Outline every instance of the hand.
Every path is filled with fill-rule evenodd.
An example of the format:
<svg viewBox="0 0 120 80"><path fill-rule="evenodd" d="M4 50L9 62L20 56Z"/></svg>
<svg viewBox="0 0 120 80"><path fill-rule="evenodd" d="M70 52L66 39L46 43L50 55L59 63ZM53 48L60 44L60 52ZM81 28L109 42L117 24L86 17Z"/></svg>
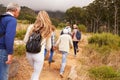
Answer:
<svg viewBox="0 0 120 80"><path fill-rule="evenodd" d="M57 49L55 48L57 47L53 46L53 50Z"/></svg>
<svg viewBox="0 0 120 80"><path fill-rule="evenodd" d="M7 59L6 64L11 64L12 62L13 56L12 55L8 55L8 61Z"/></svg>

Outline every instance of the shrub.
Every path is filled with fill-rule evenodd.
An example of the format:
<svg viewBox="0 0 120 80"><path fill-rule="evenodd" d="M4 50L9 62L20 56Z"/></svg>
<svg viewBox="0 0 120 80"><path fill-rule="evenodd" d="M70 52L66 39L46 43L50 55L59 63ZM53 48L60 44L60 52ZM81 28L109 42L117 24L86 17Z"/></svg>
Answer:
<svg viewBox="0 0 120 80"><path fill-rule="evenodd" d="M112 49L117 49L120 45L120 40L119 36L111 34L112 33L103 33L99 34L95 34L90 38L88 40L89 45L90 44L94 44L100 46L98 47L106 46L110 47Z"/></svg>
<svg viewBox="0 0 120 80"><path fill-rule="evenodd" d="M94 67L90 69L89 70L90 77L94 78L96 80L120 80L120 77L119 72L118 72L111 67L107 66L101 66L99 67Z"/></svg>
<svg viewBox="0 0 120 80"><path fill-rule="evenodd" d="M54 26L57 27L58 27L58 25L60 22L60 20L56 18L51 18L51 20Z"/></svg>
<svg viewBox="0 0 120 80"><path fill-rule="evenodd" d="M26 33L26 30L18 30L16 33L16 38L22 40L23 40L24 37Z"/></svg>
<svg viewBox="0 0 120 80"><path fill-rule="evenodd" d="M80 31L85 32L87 31L87 29L85 25L81 24L79 24L78 27Z"/></svg>
<svg viewBox="0 0 120 80"><path fill-rule="evenodd" d="M58 28L63 28L67 25L64 23L59 23L58 26Z"/></svg>
<svg viewBox="0 0 120 80"><path fill-rule="evenodd" d="M18 23L27 24L31 23L27 20L17 20Z"/></svg>
<svg viewBox="0 0 120 80"><path fill-rule="evenodd" d="M21 44L22 45L15 45L14 48L14 55L16 56L20 56L24 55L26 50L25 49L25 45Z"/></svg>

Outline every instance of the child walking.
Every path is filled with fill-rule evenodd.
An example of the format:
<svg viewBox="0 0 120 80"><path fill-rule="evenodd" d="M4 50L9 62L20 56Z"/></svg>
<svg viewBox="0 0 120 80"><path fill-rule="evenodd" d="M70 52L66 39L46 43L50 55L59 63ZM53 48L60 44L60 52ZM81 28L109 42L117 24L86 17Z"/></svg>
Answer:
<svg viewBox="0 0 120 80"><path fill-rule="evenodd" d="M46 59L47 57L46 58L47 54L49 57L48 61L49 65L53 62L54 62L53 58L54 52L53 48L55 44L55 27L52 27L51 39L51 43L50 56L46 49L45 50L44 55Z"/></svg>
<svg viewBox="0 0 120 80"><path fill-rule="evenodd" d="M62 54L62 61L60 71L60 75L63 79L63 75L66 64L67 58L68 52L69 54L70 47L74 46L73 45L71 36L67 33L70 32L66 29L63 30L63 35L60 35L60 36L55 45L56 46L60 47L59 48L59 50Z"/></svg>

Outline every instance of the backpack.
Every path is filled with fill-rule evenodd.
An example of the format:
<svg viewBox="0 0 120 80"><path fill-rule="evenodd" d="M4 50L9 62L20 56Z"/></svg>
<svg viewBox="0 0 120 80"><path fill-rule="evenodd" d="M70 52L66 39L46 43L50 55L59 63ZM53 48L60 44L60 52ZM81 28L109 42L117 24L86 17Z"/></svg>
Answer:
<svg viewBox="0 0 120 80"><path fill-rule="evenodd" d="M12 16L10 15L5 13L5 14L0 15L0 28L2 31L2 28L6 28L2 25L1 20L2 18L8 16ZM0 34L0 38L4 36L5 34L5 32L1 33Z"/></svg>
<svg viewBox="0 0 120 80"><path fill-rule="evenodd" d="M80 40L81 38L81 32L77 30L76 35L77 40Z"/></svg>
<svg viewBox="0 0 120 80"><path fill-rule="evenodd" d="M63 29L60 34L61 36L63 33Z"/></svg>
<svg viewBox="0 0 120 80"><path fill-rule="evenodd" d="M68 29L68 27L66 27L61 31L60 35L64 34L63 31L64 29ZM68 32L68 34L69 34L69 33Z"/></svg>
<svg viewBox="0 0 120 80"><path fill-rule="evenodd" d="M26 51L30 53L34 53L33 54L37 53L41 51L41 44L42 38L40 34L41 33L33 32L29 37L29 38L26 44Z"/></svg>

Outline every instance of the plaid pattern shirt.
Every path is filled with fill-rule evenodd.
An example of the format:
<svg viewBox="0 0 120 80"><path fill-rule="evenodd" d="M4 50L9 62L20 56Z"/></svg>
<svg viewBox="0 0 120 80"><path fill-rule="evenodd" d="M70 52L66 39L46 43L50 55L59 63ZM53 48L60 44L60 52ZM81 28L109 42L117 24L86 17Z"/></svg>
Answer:
<svg viewBox="0 0 120 80"><path fill-rule="evenodd" d="M55 44L55 32L52 32L51 39L51 45L54 46Z"/></svg>

